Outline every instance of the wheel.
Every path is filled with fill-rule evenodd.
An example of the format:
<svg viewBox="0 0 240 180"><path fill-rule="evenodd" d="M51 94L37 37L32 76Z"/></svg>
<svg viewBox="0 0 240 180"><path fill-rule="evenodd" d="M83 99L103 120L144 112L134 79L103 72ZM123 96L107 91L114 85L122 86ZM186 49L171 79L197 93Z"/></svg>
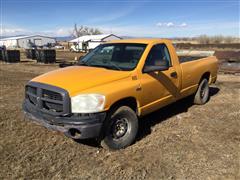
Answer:
<svg viewBox="0 0 240 180"><path fill-rule="evenodd" d="M209 97L209 88L208 81L207 79L203 79L200 83L197 91L194 98L194 103L200 105L204 104L208 101Z"/></svg>
<svg viewBox="0 0 240 180"><path fill-rule="evenodd" d="M124 106L120 107L114 111L110 112L110 113L105 122L103 130L104 135L102 140L101 141L101 146L106 149L114 149L112 150L120 149L124 148L132 144L135 139L136 136L138 131L138 119L136 114L130 107Z"/></svg>

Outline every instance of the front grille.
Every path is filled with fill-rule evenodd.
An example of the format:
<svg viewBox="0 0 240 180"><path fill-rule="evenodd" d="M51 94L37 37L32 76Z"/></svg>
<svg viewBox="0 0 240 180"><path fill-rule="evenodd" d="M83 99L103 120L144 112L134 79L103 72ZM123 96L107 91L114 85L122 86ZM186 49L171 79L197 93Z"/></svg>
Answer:
<svg viewBox="0 0 240 180"><path fill-rule="evenodd" d="M63 106L64 105L55 103L44 101L43 102L43 108L44 108L50 111L57 112L62 112L63 110Z"/></svg>
<svg viewBox="0 0 240 180"><path fill-rule="evenodd" d="M36 87L26 86L26 92L27 92L26 96L32 104L37 105L37 88Z"/></svg>
<svg viewBox="0 0 240 180"><path fill-rule="evenodd" d="M31 96L32 95L27 95L27 96L29 100L32 104L37 105L37 97Z"/></svg>
<svg viewBox="0 0 240 180"><path fill-rule="evenodd" d="M58 115L68 114L70 111L70 99L68 93L63 89L45 84L33 82L30 82L26 87L26 97L27 101L38 109L42 111L47 112L51 114Z"/></svg>
<svg viewBox="0 0 240 180"><path fill-rule="evenodd" d="M37 88L36 87L26 86L26 91L35 95L37 95Z"/></svg>
<svg viewBox="0 0 240 180"><path fill-rule="evenodd" d="M62 101L63 99L62 100L62 95L59 93L44 89L43 89L42 93L42 97L45 98L51 99L54 100Z"/></svg>

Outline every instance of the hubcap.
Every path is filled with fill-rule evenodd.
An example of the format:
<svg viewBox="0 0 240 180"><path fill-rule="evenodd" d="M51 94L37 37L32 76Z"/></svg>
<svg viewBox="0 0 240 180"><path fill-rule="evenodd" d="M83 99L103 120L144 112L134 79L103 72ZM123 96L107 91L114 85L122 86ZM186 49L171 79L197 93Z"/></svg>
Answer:
<svg viewBox="0 0 240 180"><path fill-rule="evenodd" d="M124 118L116 120L112 127L112 134L115 139L118 139L122 137L126 134L128 128L127 119Z"/></svg>

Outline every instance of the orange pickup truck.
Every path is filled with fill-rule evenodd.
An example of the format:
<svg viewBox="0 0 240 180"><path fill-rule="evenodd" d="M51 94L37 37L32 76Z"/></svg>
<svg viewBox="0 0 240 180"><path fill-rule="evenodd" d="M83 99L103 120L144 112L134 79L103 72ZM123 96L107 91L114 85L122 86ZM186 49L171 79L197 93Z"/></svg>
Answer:
<svg viewBox="0 0 240 180"><path fill-rule="evenodd" d="M174 47L170 40L158 39L131 39L129 40L120 40L108 42L100 45L81 59L76 65L56 70L39 76L29 81L27 85L23 107L25 114L31 119L40 124L50 129L62 132L67 136L74 139L96 138L104 148L117 149L126 147L133 143L138 131L138 118L185 97L192 95L194 96L193 100L195 104L203 104L207 102L209 98L209 84L214 83L217 78L217 60L215 56L205 57L196 57L182 56L178 57Z"/></svg>

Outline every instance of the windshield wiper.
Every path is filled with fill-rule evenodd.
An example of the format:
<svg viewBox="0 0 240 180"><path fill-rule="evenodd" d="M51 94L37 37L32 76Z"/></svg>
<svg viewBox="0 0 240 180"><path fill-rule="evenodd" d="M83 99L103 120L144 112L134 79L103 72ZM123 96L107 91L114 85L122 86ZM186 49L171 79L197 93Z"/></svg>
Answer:
<svg viewBox="0 0 240 180"><path fill-rule="evenodd" d="M92 65L87 65L91 67L96 67L108 69L115 70L119 70L119 68L117 68L114 66L108 66L100 65L90 64Z"/></svg>
<svg viewBox="0 0 240 180"><path fill-rule="evenodd" d="M102 65L98 65L89 63L89 64L85 62L81 62L77 64L80 66L85 66L96 67L100 67L108 69L121 70L122 72L123 69L116 65L116 64L109 61L108 63L113 66Z"/></svg>

